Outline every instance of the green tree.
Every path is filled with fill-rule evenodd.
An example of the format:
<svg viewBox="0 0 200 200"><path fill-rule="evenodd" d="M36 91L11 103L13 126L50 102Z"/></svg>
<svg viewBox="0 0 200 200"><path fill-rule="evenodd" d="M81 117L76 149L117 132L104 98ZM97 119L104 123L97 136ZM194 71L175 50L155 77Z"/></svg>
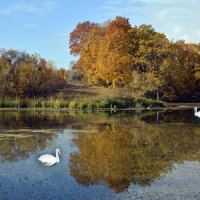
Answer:
<svg viewBox="0 0 200 200"><path fill-rule="evenodd" d="M155 31L152 27L151 25L144 25L144 24L138 27L134 27L130 30L131 40L130 47L131 45L131 53L134 58L133 65L134 70L138 71L140 73L145 73L147 72L151 74L151 76L152 80L148 83L152 83L151 90L152 91L153 86L156 92L157 90L157 99L159 99L159 97L158 93L160 89L162 86L162 78L158 80L161 68L162 65L165 59L169 56L172 43L167 39L165 35ZM143 83L138 83L139 85L143 85ZM157 83L153 83L153 80L157 81L155 82ZM145 80L147 79L141 79L141 81ZM133 79L133 86L135 81ZM145 77L145 74L141 76ZM153 74L155 77L152 76Z"/></svg>
<svg viewBox="0 0 200 200"><path fill-rule="evenodd" d="M129 91L131 91L132 95L133 96L137 98L144 97L145 97L145 94L155 91L160 85L160 81L153 73L149 72L143 72L133 71L132 74L132 80L128 86Z"/></svg>

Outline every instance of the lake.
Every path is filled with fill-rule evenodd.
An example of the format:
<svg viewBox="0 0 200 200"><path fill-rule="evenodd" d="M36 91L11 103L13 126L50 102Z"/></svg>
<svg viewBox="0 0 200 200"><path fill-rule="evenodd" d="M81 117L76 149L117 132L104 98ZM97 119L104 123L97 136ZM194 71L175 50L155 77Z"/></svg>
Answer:
<svg viewBox="0 0 200 200"><path fill-rule="evenodd" d="M49 200L61 199L68 200L84 199L88 200L105 199L109 200L144 199L167 199L171 200L176 199L200 199L200 120L194 116L192 109L188 110L174 110L160 111L142 110L122 112L75 112L53 111L0 111L0 200L30 200L45 199ZM47 167L38 162L37 158L41 155L48 153L55 155L55 148L61 148L60 163L50 167Z"/></svg>

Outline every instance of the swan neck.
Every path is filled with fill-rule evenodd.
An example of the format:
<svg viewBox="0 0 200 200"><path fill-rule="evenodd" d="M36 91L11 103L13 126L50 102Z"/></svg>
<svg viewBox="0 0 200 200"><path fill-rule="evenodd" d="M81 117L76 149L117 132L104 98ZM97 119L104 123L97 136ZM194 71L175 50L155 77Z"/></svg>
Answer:
<svg viewBox="0 0 200 200"><path fill-rule="evenodd" d="M56 151L56 157L58 164L60 160L59 157L58 151Z"/></svg>

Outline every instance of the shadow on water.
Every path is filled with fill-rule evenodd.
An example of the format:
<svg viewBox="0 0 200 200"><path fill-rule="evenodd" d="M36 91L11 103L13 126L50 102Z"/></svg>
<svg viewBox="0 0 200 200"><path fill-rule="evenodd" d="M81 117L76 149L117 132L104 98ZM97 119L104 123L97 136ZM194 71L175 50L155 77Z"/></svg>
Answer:
<svg viewBox="0 0 200 200"><path fill-rule="evenodd" d="M151 184L154 180L161 179L165 173L170 172L173 168L173 164L185 161L193 161L199 159L200 142L200 120L194 117L191 110L179 111L154 112L153 111L123 112L118 113L102 112L89 113L83 112L53 112L38 111L0 112L0 162L14 162L28 159L30 155L43 150L52 144L59 134L66 134L71 132L72 136L71 142L76 146L76 150L70 148L69 157L69 176L73 176L78 184L85 186L104 184L118 193L125 192L131 183L146 186Z"/></svg>

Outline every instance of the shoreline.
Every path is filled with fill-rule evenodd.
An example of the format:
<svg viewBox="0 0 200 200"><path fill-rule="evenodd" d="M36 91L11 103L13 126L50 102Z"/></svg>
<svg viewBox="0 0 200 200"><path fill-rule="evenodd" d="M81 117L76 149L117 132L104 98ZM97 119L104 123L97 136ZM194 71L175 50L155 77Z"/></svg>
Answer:
<svg viewBox="0 0 200 200"><path fill-rule="evenodd" d="M74 100L70 101L54 99L54 100L35 99L25 100L0 100L0 111L29 111L33 110L44 111L60 111L67 112L71 111L78 112L80 111L85 112L110 111L112 112L121 111L147 110L180 110L193 109L195 106L200 107L200 103L170 103L149 99L138 99L136 100L132 98L114 98L112 99L105 99L93 101L82 101Z"/></svg>
<svg viewBox="0 0 200 200"><path fill-rule="evenodd" d="M0 108L0 112L3 111L54 111L71 112L109 112L126 111L143 110L155 110L153 111L158 110L187 110L192 109L195 107L193 106L171 106L167 106L162 108L160 107L149 108L141 107L129 108L125 108L119 109L121 108L115 109L104 108L100 109L78 109L60 108Z"/></svg>

